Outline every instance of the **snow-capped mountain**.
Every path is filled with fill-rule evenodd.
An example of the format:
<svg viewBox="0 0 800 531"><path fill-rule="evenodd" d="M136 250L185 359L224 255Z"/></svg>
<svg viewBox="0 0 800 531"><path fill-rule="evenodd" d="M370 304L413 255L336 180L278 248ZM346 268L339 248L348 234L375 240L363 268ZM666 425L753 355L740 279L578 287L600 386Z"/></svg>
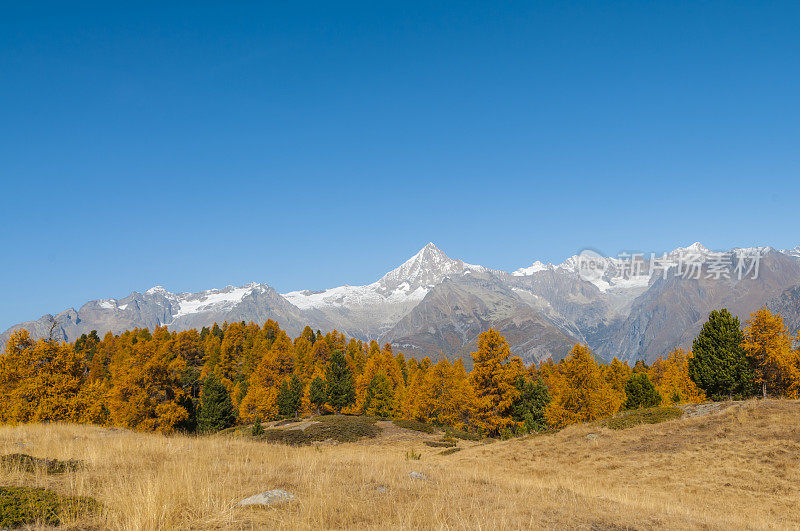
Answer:
<svg viewBox="0 0 800 531"><path fill-rule="evenodd" d="M158 326L166 326L174 330L197 328L218 322L247 321L263 322L267 319L277 319L289 333L299 333L306 324L307 317L266 284L252 283L245 286L209 290L196 293L171 293L161 286L156 286L143 293L135 292L121 299L104 299L87 302L78 310L70 308L56 315L46 315L37 320L16 325L5 332L0 338L3 342L12 331L19 328L26 328L36 337L47 337L54 325L59 339L73 340L82 334L96 329L101 334L108 332L116 333L135 328L154 328ZM319 324L327 326L323 319Z"/></svg>
<svg viewBox="0 0 800 531"><path fill-rule="evenodd" d="M356 338L392 343L400 350L415 356L465 356L473 347L478 334L489 327L498 328L509 340L513 351L528 361L563 357L575 342L587 343L605 358L652 359L677 346L686 346L710 310L725 305L742 318L761 305L789 309L800 285L800 248L778 251L768 247L753 247L714 253L698 242L660 255L631 254L613 258L586 251L556 265L539 261L510 273L452 259L432 243L370 285L336 287L321 291L302 290L281 294L267 284L257 283L191 293L172 293L160 285L119 299L109 298L87 302L79 310L71 309L11 327L0 338L3 342L14 328L27 328L36 337L45 337L54 330L59 338L71 340L92 330L117 333L131 328L165 326L175 331L206 326L218 322L275 320L289 333L296 336L306 324L324 331L336 329ZM761 256L761 275L758 279L726 277L718 281L704 274L695 278L679 278L674 268L683 260L721 256L733 259L744 252ZM591 261L589 273L585 270L587 255Z"/></svg>
<svg viewBox="0 0 800 531"><path fill-rule="evenodd" d="M373 283L361 286L342 286L322 291L296 291L282 294L287 300L302 310L316 310L334 323L338 323L339 329L358 337L377 337L386 332L425 297L431 289L448 277L487 272L486 268L450 258L431 242L401 265Z"/></svg>
<svg viewBox="0 0 800 531"><path fill-rule="evenodd" d="M795 257L800 258L800 246L798 246L793 249L786 249L779 251L782 253L791 256Z"/></svg>

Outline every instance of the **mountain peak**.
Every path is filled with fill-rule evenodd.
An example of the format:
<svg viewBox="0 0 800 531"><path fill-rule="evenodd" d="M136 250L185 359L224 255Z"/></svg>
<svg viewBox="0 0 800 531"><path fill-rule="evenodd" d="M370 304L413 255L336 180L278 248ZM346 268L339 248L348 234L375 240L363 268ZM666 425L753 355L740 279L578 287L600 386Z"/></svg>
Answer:
<svg viewBox="0 0 800 531"><path fill-rule="evenodd" d="M386 274L379 282L388 288L393 289L404 283L408 283L411 288L430 286L437 284L447 276L459 274L464 274L469 271L485 271L484 267L464 263L460 260L450 258L433 243L429 242L423 248L397 268Z"/></svg>
<svg viewBox="0 0 800 531"><path fill-rule="evenodd" d="M679 247L674 250L669 254L675 254L698 253L704 254L711 252L701 242L697 241L687 247Z"/></svg>
<svg viewBox="0 0 800 531"><path fill-rule="evenodd" d="M156 294L162 294L169 293L164 287L160 285L157 285L147 290L146 293L151 295Z"/></svg>
<svg viewBox="0 0 800 531"><path fill-rule="evenodd" d="M520 268L513 272L512 271L512 276L527 276L553 267L548 264L544 264L543 262L537 260L533 262L531 266Z"/></svg>
<svg viewBox="0 0 800 531"><path fill-rule="evenodd" d="M406 262L408 262L418 258L429 260L442 259L449 260L451 259L432 242L429 242L413 256Z"/></svg>

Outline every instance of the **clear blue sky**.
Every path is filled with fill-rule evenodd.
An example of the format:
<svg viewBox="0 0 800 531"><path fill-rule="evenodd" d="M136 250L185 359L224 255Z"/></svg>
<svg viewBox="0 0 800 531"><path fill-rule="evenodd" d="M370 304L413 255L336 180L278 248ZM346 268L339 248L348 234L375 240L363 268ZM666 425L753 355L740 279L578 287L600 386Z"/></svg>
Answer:
<svg viewBox="0 0 800 531"><path fill-rule="evenodd" d="M491 267L515 269L538 259L557 262L587 246L615 255L621 249L660 251L700 240L712 249L761 243L785 248L799 245L797 202L800 195L800 4L796 2L725 2L303 3L163 3L120 9L107 4L3 2L0 8L0 145L2 277L0 328L100 297L119 297L160 284L173 291L191 291L261 280L283 291L372 282L432 239L449 255Z"/></svg>

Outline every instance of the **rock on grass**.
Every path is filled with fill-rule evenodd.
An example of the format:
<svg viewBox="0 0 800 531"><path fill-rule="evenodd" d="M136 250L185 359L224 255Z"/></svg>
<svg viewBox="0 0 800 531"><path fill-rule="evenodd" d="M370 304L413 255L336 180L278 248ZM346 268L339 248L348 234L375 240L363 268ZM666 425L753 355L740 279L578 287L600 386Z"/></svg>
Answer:
<svg viewBox="0 0 800 531"><path fill-rule="evenodd" d="M265 506L290 501L295 498L294 494L281 489L274 489L251 496L241 501L236 505L241 506Z"/></svg>

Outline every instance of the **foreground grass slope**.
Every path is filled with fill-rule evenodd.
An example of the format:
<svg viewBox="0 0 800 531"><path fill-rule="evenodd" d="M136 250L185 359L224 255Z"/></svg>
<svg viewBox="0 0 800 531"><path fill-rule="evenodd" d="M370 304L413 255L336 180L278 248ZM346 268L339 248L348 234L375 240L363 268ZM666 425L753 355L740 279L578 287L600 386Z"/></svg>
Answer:
<svg viewBox="0 0 800 531"><path fill-rule="evenodd" d="M350 443L298 446L277 445L242 437L169 437L78 425L27 425L0 428L0 453L24 452L40 457L81 460L86 465L59 475L0 468L0 485L45 487L65 495L94 497L103 505L98 515L61 519L68 526L122 529L212 528L476 527L491 528L582 526L597 528L800 528L800 401L754 401L710 407L696 406L679 418L612 431L601 422L574 426L557 433L495 442L458 440L460 451L447 455L423 442L441 439L441 434L415 431L378 421L379 436ZM235 503L249 495L279 487L297 494L295 501L267 508L236 508ZM410 479L411 471L423 473L429 480ZM406 459L411 449L422 458Z"/></svg>

